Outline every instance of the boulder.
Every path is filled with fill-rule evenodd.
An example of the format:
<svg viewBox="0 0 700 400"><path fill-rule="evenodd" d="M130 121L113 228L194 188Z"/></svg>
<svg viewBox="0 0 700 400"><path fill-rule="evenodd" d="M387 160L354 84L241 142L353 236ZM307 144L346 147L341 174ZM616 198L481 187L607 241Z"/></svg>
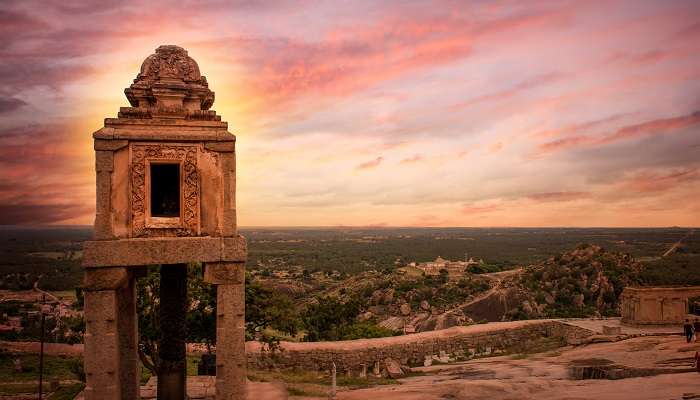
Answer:
<svg viewBox="0 0 700 400"><path fill-rule="evenodd" d="M406 303L405 303L400 306L400 311L402 315L407 316L411 313L411 308L410 304Z"/></svg>
<svg viewBox="0 0 700 400"><path fill-rule="evenodd" d="M394 298L394 289L389 289L383 294L382 303L385 304L390 304L393 302Z"/></svg>
<svg viewBox="0 0 700 400"><path fill-rule="evenodd" d="M549 305L551 305L555 303L555 299L554 298L551 294L547 293L546 292L544 296L545 302Z"/></svg>
<svg viewBox="0 0 700 400"><path fill-rule="evenodd" d="M422 300L424 301L421 301L420 306L421 309L426 311L430 310L430 305L426 300Z"/></svg>
<svg viewBox="0 0 700 400"><path fill-rule="evenodd" d="M388 376L395 379L403 376L404 373L399 362L391 358L386 358L384 361L385 366Z"/></svg>

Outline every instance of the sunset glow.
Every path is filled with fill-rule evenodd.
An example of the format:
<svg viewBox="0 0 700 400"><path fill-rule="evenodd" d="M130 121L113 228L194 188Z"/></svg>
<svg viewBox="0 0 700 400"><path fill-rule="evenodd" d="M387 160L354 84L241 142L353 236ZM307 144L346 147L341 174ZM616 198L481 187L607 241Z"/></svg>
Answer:
<svg viewBox="0 0 700 400"><path fill-rule="evenodd" d="M2 1L0 16L0 224L91 224L94 217L94 157L91 134L128 102L123 92L137 74L142 61L162 43L185 47L217 95L213 107L237 137L237 205L240 226L699 226L700 216L700 1L390 2L216 1L130 2L107 6L105 2L67 1L58 2Z"/></svg>

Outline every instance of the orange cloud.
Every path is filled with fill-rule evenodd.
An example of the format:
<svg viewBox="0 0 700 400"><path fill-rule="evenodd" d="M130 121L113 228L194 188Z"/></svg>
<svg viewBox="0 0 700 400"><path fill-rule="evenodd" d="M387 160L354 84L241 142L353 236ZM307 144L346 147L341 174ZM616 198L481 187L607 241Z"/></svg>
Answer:
<svg viewBox="0 0 700 400"><path fill-rule="evenodd" d="M588 192L547 192L543 193L538 193L532 194L527 196L527 199L532 200L538 202L564 202L577 200L591 197L591 194Z"/></svg>
<svg viewBox="0 0 700 400"><path fill-rule="evenodd" d="M405 158L400 161L401 164L409 164L418 162L422 160L424 158L419 154L417 154L411 157Z"/></svg>

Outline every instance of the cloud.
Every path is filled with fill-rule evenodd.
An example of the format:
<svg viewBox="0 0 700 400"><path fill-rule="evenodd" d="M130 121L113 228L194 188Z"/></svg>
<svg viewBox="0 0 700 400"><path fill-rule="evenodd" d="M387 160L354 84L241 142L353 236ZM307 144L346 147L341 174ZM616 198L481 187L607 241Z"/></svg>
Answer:
<svg viewBox="0 0 700 400"><path fill-rule="evenodd" d="M400 161L401 164L410 164L420 162L423 158L420 154L416 154L411 157L405 158Z"/></svg>
<svg viewBox="0 0 700 400"><path fill-rule="evenodd" d="M504 206L501 204L487 204L479 205L469 204L465 204L460 208L460 213L464 215L471 215L487 213L499 211L503 210Z"/></svg>
<svg viewBox="0 0 700 400"><path fill-rule="evenodd" d="M376 159L361 163L355 168L358 170L365 169L369 169L377 167L383 162L384 158L380 156L376 158Z"/></svg>
<svg viewBox="0 0 700 400"><path fill-rule="evenodd" d="M623 190L630 190L634 192L643 193L663 192L677 188L690 182L700 180L700 171L696 168L688 168L684 169L680 169L665 173L661 173L658 171L642 171L624 180L621 184Z"/></svg>
<svg viewBox="0 0 700 400"><path fill-rule="evenodd" d="M523 81L507 89L488 94L482 95L452 105L450 109L455 111L482 103L491 102L495 102L509 99L541 86L547 85L563 78L561 74L552 72L547 74L538 75Z"/></svg>
<svg viewBox="0 0 700 400"><path fill-rule="evenodd" d="M577 200L581 199L590 198L592 194L589 192L547 192L543 193L536 193L526 196L527 199L532 200L536 202L564 202Z"/></svg>
<svg viewBox="0 0 700 400"><path fill-rule="evenodd" d="M628 125L611 132L598 136L573 136L544 143L537 146L540 154L587 146L600 146L624 140L632 139L641 137L668 134L681 130L695 126L700 124L700 110L690 114L681 116L648 121L636 124Z"/></svg>
<svg viewBox="0 0 700 400"><path fill-rule="evenodd" d="M83 204L57 204L45 203L43 204L14 204L10 205L4 204L0 204L0 225L37 225L54 224L75 219L95 211L94 209Z"/></svg>
<svg viewBox="0 0 700 400"><path fill-rule="evenodd" d="M12 98L0 98L0 114L5 113L11 112L16 110L27 104L26 102L20 99Z"/></svg>

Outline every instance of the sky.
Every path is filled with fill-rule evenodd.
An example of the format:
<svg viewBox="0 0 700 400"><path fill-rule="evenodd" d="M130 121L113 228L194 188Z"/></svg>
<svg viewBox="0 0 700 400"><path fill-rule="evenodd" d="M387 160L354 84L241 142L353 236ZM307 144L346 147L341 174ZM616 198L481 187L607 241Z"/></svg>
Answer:
<svg viewBox="0 0 700 400"><path fill-rule="evenodd" d="M0 4L0 225L90 225L94 219L95 185L92 133L128 103L123 92L137 75L142 61L162 43L186 47L217 96L213 107L237 137L237 207L240 226L700 226L700 1L284 1L182 1L178 2L28 1L3 0Z"/></svg>

